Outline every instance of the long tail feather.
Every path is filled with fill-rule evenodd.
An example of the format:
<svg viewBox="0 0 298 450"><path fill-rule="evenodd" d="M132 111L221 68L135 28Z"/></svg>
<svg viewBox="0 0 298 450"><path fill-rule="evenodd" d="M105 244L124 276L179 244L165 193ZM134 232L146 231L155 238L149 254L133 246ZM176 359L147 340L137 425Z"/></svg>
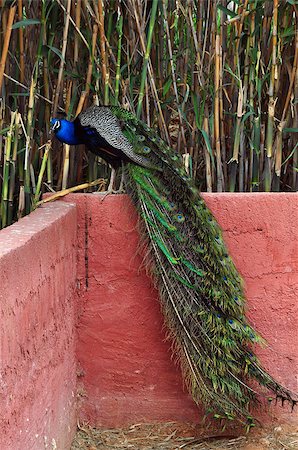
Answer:
<svg viewBox="0 0 298 450"><path fill-rule="evenodd" d="M131 115L126 115L123 132L132 144L136 153L148 157L153 168L146 168L131 164L127 164L125 175L128 190L142 218L143 230L155 262L153 271L159 289L163 312L175 354L178 355L186 384L195 402L204 404L217 418L238 419L242 422L251 425L253 421L249 403L257 401L261 394L252 389L247 383L249 378L254 379L271 391L283 402L288 400L293 407L297 402L293 394L274 380L261 366L251 347L264 341L247 322L244 309L245 301L242 286L242 281L225 247L220 228L184 170L180 157L161 140L151 129Z"/></svg>

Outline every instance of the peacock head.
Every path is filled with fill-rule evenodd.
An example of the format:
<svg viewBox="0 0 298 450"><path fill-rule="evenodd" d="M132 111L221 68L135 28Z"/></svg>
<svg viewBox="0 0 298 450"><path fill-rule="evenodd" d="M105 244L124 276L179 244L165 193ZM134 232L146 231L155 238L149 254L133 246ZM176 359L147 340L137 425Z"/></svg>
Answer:
<svg viewBox="0 0 298 450"><path fill-rule="evenodd" d="M52 118L50 122L51 126L51 130L55 135L58 139L60 141L67 144L72 145L76 145L80 143L76 135L74 122L71 122L65 119Z"/></svg>

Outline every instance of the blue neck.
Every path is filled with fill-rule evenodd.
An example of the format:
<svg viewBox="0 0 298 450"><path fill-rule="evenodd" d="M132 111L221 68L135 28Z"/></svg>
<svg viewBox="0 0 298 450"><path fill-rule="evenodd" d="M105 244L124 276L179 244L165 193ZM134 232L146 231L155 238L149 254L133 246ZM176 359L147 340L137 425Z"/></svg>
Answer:
<svg viewBox="0 0 298 450"><path fill-rule="evenodd" d="M75 131L75 126L74 122L71 122L65 119L60 119L61 125L60 129L55 133L56 137L62 142L71 145L76 145L80 144L80 142L77 137Z"/></svg>

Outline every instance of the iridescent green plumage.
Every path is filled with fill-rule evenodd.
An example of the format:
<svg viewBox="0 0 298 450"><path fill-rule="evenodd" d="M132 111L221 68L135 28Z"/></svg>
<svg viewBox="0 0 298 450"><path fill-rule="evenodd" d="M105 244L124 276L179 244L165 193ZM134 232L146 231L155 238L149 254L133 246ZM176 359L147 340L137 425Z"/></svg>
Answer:
<svg viewBox="0 0 298 450"><path fill-rule="evenodd" d="M152 261L151 269L159 289L162 309L175 352L179 359L186 384L196 404L202 403L218 418L237 419L251 426L252 422L250 403L259 399L259 394L248 385L250 378L274 392L277 398L289 401L293 406L296 402L294 396L271 377L261 366L252 349L254 345L263 341L248 323L245 316L242 281L226 249L220 228L184 169L181 157L157 136L155 132L129 112L117 107L92 107L76 119L80 139L93 151L98 152L95 139L92 144L88 141L90 134L83 135L88 128L100 137L101 155L108 151L113 158L125 161L125 172L126 188L138 210L141 220L141 227L146 239ZM99 122L105 117L105 127ZM118 120L115 128L115 116Z"/></svg>

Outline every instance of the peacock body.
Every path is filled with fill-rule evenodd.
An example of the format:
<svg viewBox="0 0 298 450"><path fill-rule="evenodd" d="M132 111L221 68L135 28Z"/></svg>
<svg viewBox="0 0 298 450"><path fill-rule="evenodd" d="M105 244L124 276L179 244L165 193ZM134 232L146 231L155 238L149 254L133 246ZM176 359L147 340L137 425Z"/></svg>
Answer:
<svg viewBox="0 0 298 450"><path fill-rule="evenodd" d="M250 379L258 382L283 402L287 399L293 407L297 402L294 395L271 377L261 365L253 350L256 343L262 343L262 339L245 318L245 302L241 279L226 249L220 228L184 169L181 156L172 149L149 127L129 112L118 107L101 107L93 106L84 111L72 123L65 120L52 119L52 127L57 137L63 142L86 145L93 153L102 157L115 168L124 163L126 189L138 211L153 261L152 271L159 289L162 309L175 354L180 362L185 382L195 402L204 404L206 410L219 419L237 419L249 426L253 424L250 405L264 395L251 388L248 383Z"/></svg>

